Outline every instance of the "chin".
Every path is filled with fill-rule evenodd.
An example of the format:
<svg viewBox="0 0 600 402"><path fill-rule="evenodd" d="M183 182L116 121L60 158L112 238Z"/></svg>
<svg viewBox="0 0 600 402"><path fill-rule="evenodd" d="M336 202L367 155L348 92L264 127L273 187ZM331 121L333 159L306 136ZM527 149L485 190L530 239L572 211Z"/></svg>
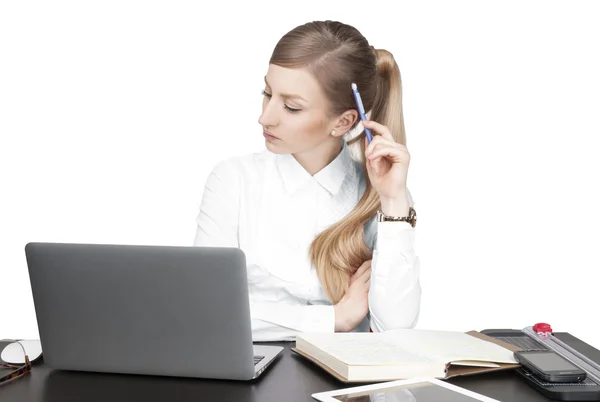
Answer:
<svg viewBox="0 0 600 402"><path fill-rule="evenodd" d="M267 140L266 139L265 144L267 149L271 152L275 154L284 154L291 153L286 151L286 150L279 146L275 145L271 142Z"/></svg>

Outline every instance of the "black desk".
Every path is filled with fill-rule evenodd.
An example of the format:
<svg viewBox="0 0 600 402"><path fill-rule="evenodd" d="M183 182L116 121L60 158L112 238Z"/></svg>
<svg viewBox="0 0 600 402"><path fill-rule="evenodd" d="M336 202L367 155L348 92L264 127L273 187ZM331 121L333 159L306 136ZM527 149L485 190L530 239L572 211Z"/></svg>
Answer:
<svg viewBox="0 0 600 402"><path fill-rule="evenodd" d="M58 402L83 401L87 402L106 401L142 401L146 402L159 401L233 401L246 402L253 401L268 402L275 401L306 402L315 401L310 395L316 392L331 390L350 386L337 380L321 369L289 349L294 343L277 343L285 347L283 354L259 379L248 383L231 381L95 373L73 372L52 370L42 363L36 362L31 373L8 384L0 386L0 401ZM551 400L532 389L511 371L451 379L449 382L502 401L511 402L546 402ZM582 344L580 340L566 333L554 333L557 337L571 345ZM591 347L592 353L600 353Z"/></svg>

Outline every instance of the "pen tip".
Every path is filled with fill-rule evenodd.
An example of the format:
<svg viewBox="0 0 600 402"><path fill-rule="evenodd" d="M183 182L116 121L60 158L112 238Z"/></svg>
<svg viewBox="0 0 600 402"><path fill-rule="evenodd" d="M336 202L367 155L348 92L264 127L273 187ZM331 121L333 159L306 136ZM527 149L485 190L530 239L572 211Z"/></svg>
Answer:
<svg viewBox="0 0 600 402"><path fill-rule="evenodd" d="M355 90L357 89L357 85L354 83L352 83L352 89Z"/></svg>

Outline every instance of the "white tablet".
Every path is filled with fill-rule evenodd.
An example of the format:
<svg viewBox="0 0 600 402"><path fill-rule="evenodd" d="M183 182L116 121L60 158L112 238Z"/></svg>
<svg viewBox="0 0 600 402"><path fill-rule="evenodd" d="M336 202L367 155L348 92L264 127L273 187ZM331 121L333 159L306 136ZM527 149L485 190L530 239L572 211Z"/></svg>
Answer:
<svg viewBox="0 0 600 402"><path fill-rule="evenodd" d="M312 397L318 401L327 402L437 402L443 401L446 402L499 402L499 401L434 378L415 378L407 380L401 380L349 388L312 394Z"/></svg>

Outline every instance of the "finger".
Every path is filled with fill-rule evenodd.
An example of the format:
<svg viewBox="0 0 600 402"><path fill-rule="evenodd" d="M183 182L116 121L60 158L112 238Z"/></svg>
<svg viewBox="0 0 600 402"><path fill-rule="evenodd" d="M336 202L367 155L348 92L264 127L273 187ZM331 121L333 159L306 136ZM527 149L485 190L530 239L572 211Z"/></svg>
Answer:
<svg viewBox="0 0 600 402"><path fill-rule="evenodd" d="M366 154L366 160L367 172L372 178L374 173L375 176L379 176L380 172L383 167L381 164L381 157L373 158L375 157L370 157L374 152L378 150L383 149L387 145L379 143L375 145L374 151L370 154ZM392 147L396 147L393 144Z"/></svg>
<svg viewBox="0 0 600 402"><path fill-rule="evenodd" d="M389 156L400 157L404 160L410 160L410 155L408 152L400 150L394 147L381 147L375 151L371 154L367 156L367 159L372 161L381 157Z"/></svg>
<svg viewBox="0 0 600 402"><path fill-rule="evenodd" d="M361 265L357 271L357 272L360 271L361 273L365 271L367 269L371 267L372 261L373 260L365 260Z"/></svg>
<svg viewBox="0 0 600 402"><path fill-rule="evenodd" d="M371 162L372 162L367 156L365 160L366 164L367 172L370 176L372 175L374 171L374 167Z"/></svg>
<svg viewBox="0 0 600 402"><path fill-rule="evenodd" d="M368 174L372 177L374 176L377 177L379 176L380 167L379 164L379 159L373 160L367 159L367 164L366 162Z"/></svg>
<svg viewBox="0 0 600 402"><path fill-rule="evenodd" d="M365 271L365 270L370 269L372 260L368 260L364 262L363 263L351 277L351 284L362 276Z"/></svg>
<svg viewBox="0 0 600 402"><path fill-rule="evenodd" d="M394 146L398 143L393 142L395 141L390 141L380 136L375 136L369 145L365 148L365 155L368 155L367 156L371 153L376 149L382 146Z"/></svg>
<svg viewBox="0 0 600 402"><path fill-rule="evenodd" d="M358 280L362 281L363 283L367 281L368 280L370 280L371 274L372 271L370 267L366 271L362 273Z"/></svg>
<svg viewBox="0 0 600 402"><path fill-rule="evenodd" d="M371 260L368 260L364 262L363 263L355 272L352 276L353 278L357 278L361 276L364 272L365 270L369 268L371 264Z"/></svg>
<svg viewBox="0 0 600 402"><path fill-rule="evenodd" d="M389 129L385 126L377 122L370 120L365 120L367 121L362 121L363 126L378 133L379 134L384 138L391 141L395 141Z"/></svg>
<svg viewBox="0 0 600 402"><path fill-rule="evenodd" d="M407 163L410 159L410 155L406 152L394 147L384 147L377 150L368 156L367 159L373 162L376 159L380 158L385 157L395 163L398 163L406 161Z"/></svg>
<svg viewBox="0 0 600 402"><path fill-rule="evenodd" d="M351 283L350 287L364 287L366 283L370 283L371 277L371 269L370 269L364 273L363 274L363 275L357 278Z"/></svg>
<svg viewBox="0 0 600 402"><path fill-rule="evenodd" d="M383 148L388 147L401 149L397 147L397 144L384 140L382 141L377 143L371 148L367 151L366 149L365 154L366 158L367 157L376 151Z"/></svg>

